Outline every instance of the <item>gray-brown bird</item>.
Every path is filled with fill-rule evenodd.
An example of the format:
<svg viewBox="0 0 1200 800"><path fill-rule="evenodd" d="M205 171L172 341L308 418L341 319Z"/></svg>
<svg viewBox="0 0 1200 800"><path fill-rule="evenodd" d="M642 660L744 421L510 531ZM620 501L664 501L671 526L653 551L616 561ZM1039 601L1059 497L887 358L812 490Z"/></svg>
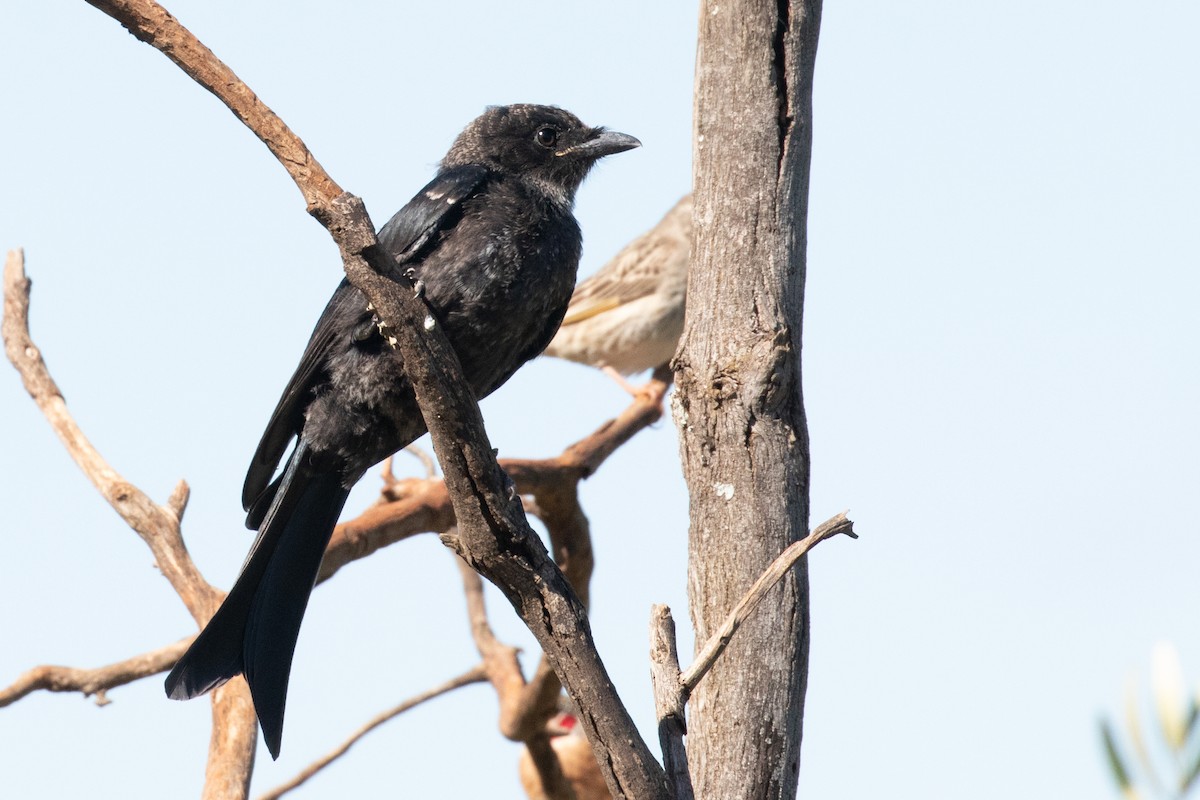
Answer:
<svg viewBox="0 0 1200 800"><path fill-rule="evenodd" d="M656 226L627 245L611 261L575 288L563 323L545 353L549 355L601 368L633 395L638 391L624 380L626 376L667 363L675 353L683 327L692 232L692 195L684 196Z"/></svg>

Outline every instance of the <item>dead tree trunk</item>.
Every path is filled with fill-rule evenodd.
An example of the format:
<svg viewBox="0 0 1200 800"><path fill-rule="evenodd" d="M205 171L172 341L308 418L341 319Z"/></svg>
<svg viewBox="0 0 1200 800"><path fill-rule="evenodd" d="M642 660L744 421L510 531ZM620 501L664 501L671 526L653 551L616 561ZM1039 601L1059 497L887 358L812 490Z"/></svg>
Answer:
<svg viewBox="0 0 1200 800"><path fill-rule="evenodd" d="M685 334L676 365L675 418L681 434L682 459L690 493L689 596L697 643L703 643L775 555L808 532L809 445L802 398L800 365L811 132L811 93L821 0L701 0L695 106L695 235ZM791 798L796 794L808 652L807 562L803 563L775 588L696 691L689 706L688 755L697 798Z"/></svg>

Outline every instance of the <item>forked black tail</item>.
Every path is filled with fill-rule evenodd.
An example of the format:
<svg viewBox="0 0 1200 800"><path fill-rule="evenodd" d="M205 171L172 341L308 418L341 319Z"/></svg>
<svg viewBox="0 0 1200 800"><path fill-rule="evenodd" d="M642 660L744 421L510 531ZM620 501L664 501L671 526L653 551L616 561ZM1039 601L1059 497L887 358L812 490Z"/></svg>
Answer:
<svg viewBox="0 0 1200 800"><path fill-rule="evenodd" d="M314 471L305 467L307 448L302 440L292 455L242 571L221 607L166 678L166 693L173 699L184 700L199 696L241 673L247 679L266 744L273 758L279 755L289 674L300 625L329 540L348 495L337 473Z"/></svg>

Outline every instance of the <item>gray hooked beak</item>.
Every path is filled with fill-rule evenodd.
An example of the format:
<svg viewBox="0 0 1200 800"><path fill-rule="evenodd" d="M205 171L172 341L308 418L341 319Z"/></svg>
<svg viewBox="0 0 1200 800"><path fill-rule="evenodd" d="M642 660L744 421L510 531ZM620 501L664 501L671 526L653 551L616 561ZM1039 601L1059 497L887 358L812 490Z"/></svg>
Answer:
<svg viewBox="0 0 1200 800"><path fill-rule="evenodd" d="M601 130L593 138L581 143L556 152L556 156L569 156L595 159L640 147L642 143L636 138L627 134L611 131Z"/></svg>

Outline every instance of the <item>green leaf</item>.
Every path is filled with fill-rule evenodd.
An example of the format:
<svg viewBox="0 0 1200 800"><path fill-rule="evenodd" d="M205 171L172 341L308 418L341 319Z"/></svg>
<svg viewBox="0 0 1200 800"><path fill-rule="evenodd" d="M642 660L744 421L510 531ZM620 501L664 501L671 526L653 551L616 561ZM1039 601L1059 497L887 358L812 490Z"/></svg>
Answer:
<svg viewBox="0 0 1200 800"><path fill-rule="evenodd" d="M1118 786L1124 794L1128 794L1132 787L1132 780L1116 746L1111 727L1107 720L1103 720L1100 724L1103 741L1109 767Z"/></svg>

